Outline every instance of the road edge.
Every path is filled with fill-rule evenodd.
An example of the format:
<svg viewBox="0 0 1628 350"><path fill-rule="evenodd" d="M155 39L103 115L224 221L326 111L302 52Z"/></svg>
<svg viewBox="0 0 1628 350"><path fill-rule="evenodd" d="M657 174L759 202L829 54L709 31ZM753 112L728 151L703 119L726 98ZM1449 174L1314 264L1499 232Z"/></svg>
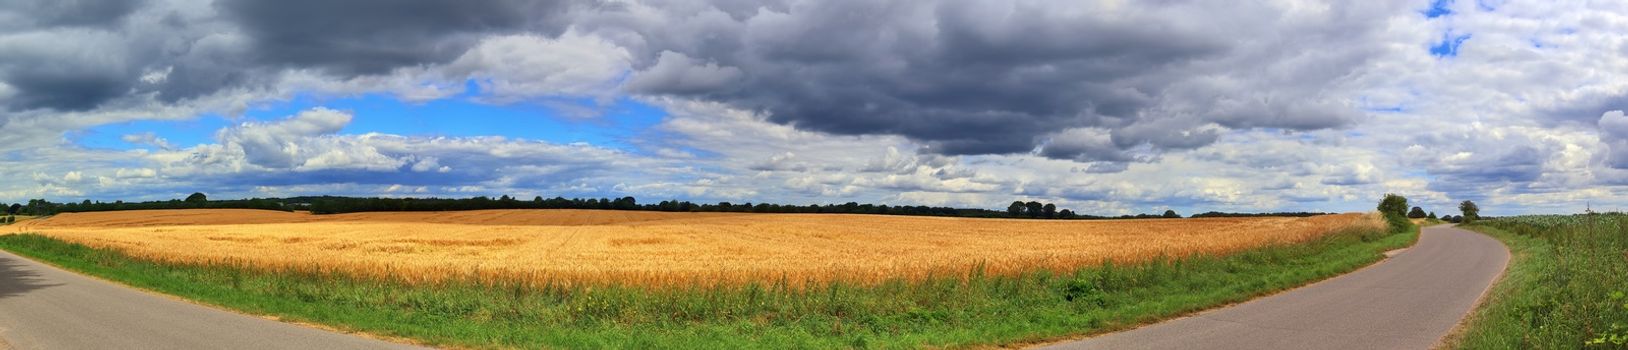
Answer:
<svg viewBox="0 0 1628 350"><path fill-rule="evenodd" d="M1426 226L1416 226L1416 233L1413 240L1406 246L1381 253L1382 258L1347 272L1308 282L1301 285L1259 295L1246 300L1216 305L1202 309L1169 317L1131 325L1121 328L1061 339L1038 342L1024 343L997 347L1004 349L1033 349L1056 345L1081 341L1117 333L1125 332L1156 324L1194 317L1210 312L1305 288L1373 267L1390 260L1396 255L1385 254L1396 250L1404 253L1418 243Z"/></svg>
<svg viewBox="0 0 1628 350"><path fill-rule="evenodd" d="M83 273L52 263L38 260L28 256L0 248L0 252L27 261L85 278L169 300L176 301L209 309L241 316L262 319L322 331L399 344L429 348L444 349L448 348L423 343L413 339L387 336L364 332L343 329L321 324L288 320L272 315L257 314L206 303L174 295L139 287L93 275ZM0 350L13 350L4 338L0 336ZM22 232L0 234L0 236L22 234Z"/></svg>
<svg viewBox="0 0 1628 350"><path fill-rule="evenodd" d="M1459 343L1467 330L1474 315L1486 305L1492 290L1505 280L1510 265L1515 262L1516 256L1514 252L1504 240L1480 231L1463 228L1459 229L1485 236L1497 241L1506 251L1510 255L1510 259L1506 262L1496 278L1482 292L1472 306L1449 331L1439 338L1431 348L1437 350L1454 348ZM1452 224L1451 228L1458 228L1458 224Z"/></svg>

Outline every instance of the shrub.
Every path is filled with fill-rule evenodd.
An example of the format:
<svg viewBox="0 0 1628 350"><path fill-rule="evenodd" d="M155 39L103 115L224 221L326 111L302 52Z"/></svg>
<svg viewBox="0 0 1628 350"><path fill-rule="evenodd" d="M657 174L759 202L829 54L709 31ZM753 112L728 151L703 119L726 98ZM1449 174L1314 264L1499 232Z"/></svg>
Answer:
<svg viewBox="0 0 1628 350"><path fill-rule="evenodd" d="M1408 207L1406 198L1402 196L1394 194L1386 194L1377 207L1379 211L1384 217L1388 224L1390 232L1403 232L1412 229L1413 225L1407 216Z"/></svg>

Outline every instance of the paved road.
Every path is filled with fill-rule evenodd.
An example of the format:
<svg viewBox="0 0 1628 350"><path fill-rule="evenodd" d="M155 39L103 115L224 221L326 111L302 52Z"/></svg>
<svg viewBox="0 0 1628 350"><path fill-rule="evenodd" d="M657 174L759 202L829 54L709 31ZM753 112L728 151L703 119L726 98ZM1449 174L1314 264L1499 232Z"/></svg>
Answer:
<svg viewBox="0 0 1628 350"><path fill-rule="evenodd" d="M1504 269L1510 257L1507 248L1494 239L1477 233L1445 226L1424 228L1418 244L1394 257L1355 272L1294 290L1236 305L1119 333L1114 333L1076 342L1053 345L1046 349L1428 349L1434 345L1461 320Z"/></svg>
<svg viewBox="0 0 1628 350"><path fill-rule="evenodd" d="M154 295L68 272L0 251L0 350L9 346L16 349L407 349L411 347L226 312Z"/></svg>

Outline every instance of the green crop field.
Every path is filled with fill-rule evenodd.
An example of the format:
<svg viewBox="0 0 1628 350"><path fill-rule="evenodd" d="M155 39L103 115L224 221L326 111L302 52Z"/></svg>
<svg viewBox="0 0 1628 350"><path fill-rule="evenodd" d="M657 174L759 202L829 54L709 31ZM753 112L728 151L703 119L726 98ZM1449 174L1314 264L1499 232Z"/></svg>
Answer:
<svg viewBox="0 0 1628 350"><path fill-rule="evenodd" d="M1581 215L1552 215L1508 217L1482 221L1466 227L1495 236L1511 248L1513 257L1503 279L1495 286L1482 306L1472 316L1465 331L1452 341L1458 349L1567 349L1590 348L1613 349L1628 348L1628 273L1628 214L1586 214Z"/></svg>

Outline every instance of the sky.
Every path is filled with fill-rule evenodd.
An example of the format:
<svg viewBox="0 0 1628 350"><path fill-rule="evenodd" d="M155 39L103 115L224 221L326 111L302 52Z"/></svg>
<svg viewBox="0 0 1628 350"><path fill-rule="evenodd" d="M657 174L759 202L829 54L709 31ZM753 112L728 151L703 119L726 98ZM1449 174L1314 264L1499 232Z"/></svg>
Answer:
<svg viewBox="0 0 1628 350"><path fill-rule="evenodd" d="M1013 200L1037 200L1100 216L1164 211L1368 211L1384 193L1399 193L1430 211L1455 214L1458 201L1475 200L1487 215L1628 210L1628 1L1416 1L876 1L872 0L760 1L149 0L115 1L0 0L0 201L168 200L199 191L221 198L339 195L404 197L547 196L815 204L854 202L1000 209Z"/></svg>

